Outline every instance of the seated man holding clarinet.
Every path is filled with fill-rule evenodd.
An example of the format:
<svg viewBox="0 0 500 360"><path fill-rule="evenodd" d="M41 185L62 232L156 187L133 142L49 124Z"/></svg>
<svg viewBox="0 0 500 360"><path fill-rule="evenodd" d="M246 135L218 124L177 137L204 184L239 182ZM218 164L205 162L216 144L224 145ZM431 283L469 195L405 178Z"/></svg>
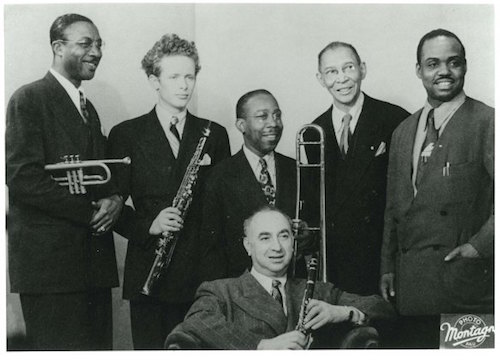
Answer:
<svg viewBox="0 0 500 360"><path fill-rule="evenodd" d="M305 349L310 346L315 347L316 330L332 325L348 328L358 325L364 325L373 320L392 318L395 314L391 306L376 295L363 297L341 291L329 283L315 283L315 259L310 260L308 280L287 278L287 270L293 257L294 239L291 219L285 214L276 208L266 205L249 217L244 223L244 235L243 244L252 261L252 269L238 278L222 279L203 283L198 289L195 300L184 321L175 328L166 339L167 348L184 348L187 342L189 348L242 350L253 349Z"/></svg>

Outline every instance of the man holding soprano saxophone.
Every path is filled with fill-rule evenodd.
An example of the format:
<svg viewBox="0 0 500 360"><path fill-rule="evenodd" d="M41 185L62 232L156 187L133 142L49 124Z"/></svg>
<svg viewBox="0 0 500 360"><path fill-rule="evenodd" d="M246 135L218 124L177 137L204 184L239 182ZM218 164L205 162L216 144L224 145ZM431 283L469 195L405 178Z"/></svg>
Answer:
<svg viewBox="0 0 500 360"><path fill-rule="evenodd" d="M117 225L117 231L129 240L125 265L123 297L130 300L132 336L135 349L161 349L168 334L182 319L192 303L195 290L199 284L196 276L199 254L195 241L197 236L199 217L199 196L203 189L203 182L207 169L230 155L229 143L227 133L221 125L193 116L186 108L192 96L200 66L197 50L194 43L180 38L174 34L165 34L145 55L142 64L151 86L158 94L157 104L149 113L115 126L109 135L109 156L114 157L131 156L133 166L119 169L113 174L125 198L130 197L134 207L125 207L123 215ZM187 192L192 190L181 187L181 182L204 131L210 123L210 130L198 175L198 184L191 195L185 195L193 200L185 219L178 207L171 206L178 191ZM142 290L152 266L159 239L169 233L180 232L170 265L162 271L149 296L143 294Z"/></svg>
<svg viewBox="0 0 500 360"><path fill-rule="evenodd" d="M103 43L97 28L89 18L76 14L65 14L55 19L50 30L50 43L53 54L52 66L44 78L20 88L11 98L7 110L6 145L6 180L9 191L8 245L11 292L19 293L29 344L33 350L99 350L112 349L111 287L118 286L118 280L113 239L110 229L121 212L122 200L109 185L89 188L86 194L70 194L69 188L60 186L43 167L49 164L59 163L64 156L79 156L79 160L102 159L105 153L105 142L97 112L84 95L81 82L93 78L102 56Z"/></svg>
<svg viewBox="0 0 500 360"><path fill-rule="evenodd" d="M167 339L166 344L172 348L183 344L193 348L210 349L230 349L234 350L251 349L304 349L308 344L307 335L296 329L307 281L287 277L287 272L294 250L294 239L291 220L285 213L271 206L267 205L259 209L244 222L244 237L242 246L252 261L252 268L238 278L222 279L203 283L197 291L196 300L182 323L174 329ZM376 295L364 297L344 292L336 288L330 283L316 283L313 299L307 299L306 314L302 325L305 333L322 328L332 330L328 325L365 324L368 320L395 316L392 307Z"/></svg>

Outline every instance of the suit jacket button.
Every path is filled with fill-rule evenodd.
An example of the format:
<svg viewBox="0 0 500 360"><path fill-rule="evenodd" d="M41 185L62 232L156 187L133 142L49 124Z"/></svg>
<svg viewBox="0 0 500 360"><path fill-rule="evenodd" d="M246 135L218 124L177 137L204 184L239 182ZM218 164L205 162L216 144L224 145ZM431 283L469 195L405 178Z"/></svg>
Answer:
<svg viewBox="0 0 500 360"><path fill-rule="evenodd" d="M442 210L439 212L441 216L447 216L448 214L449 213L445 210Z"/></svg>

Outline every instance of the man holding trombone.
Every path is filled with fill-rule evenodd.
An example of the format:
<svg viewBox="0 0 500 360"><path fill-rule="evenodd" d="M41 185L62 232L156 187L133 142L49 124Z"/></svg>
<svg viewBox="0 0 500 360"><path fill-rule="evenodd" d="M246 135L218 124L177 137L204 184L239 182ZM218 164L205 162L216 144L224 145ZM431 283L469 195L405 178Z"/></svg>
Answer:
<svg viewBox="0 0 500 360"><path fill-rule="evenodd" d="M105 152L105 140L96 110L84 95L80 82L92 79L102 56L102 40L96 27L89 18L76 14L66 14L57 18L50 28L50 42L53 54L52 67L44 78L20 88L11 98L7 110L6 143L6 180L9 191L8 248L11 291L19 294L30 348L34 350L103 350L112 348L111 288L118 285L118 280L113 239L110 230L121 212L122 200L109 186L99 186L79 194L70 193L68 186L61 186L45 168L66 158L69 162L102 158ZM58 164L55 169L72 174L65 164Z"/></svg>

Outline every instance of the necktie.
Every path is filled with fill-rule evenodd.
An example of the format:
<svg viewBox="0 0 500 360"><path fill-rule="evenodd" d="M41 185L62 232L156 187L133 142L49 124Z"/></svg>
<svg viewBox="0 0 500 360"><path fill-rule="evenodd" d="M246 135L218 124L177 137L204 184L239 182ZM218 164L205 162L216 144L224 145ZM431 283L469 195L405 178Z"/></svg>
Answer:
<svg viewBox="0 0 500 360"><path fill-rule="evenodd" d="M83 117L83 121L86 125L87 124L89 123L90 115L87 108L86 103L86 101L84 95L82 91L79 91L80 99L80 104L81 110Z"/></svg>
<svg viewBox="0 0 500 360"><path fill-rule="evenodd" d="M344 159L346 158L349 146L349 142L351 137L350 124L352 117L352 116L348 113L344 115L342 119L343 127L341 135L340 148L343 160Z"/></svg>
<svg viewBox="0 0 500 360"><path fill-rule="evenodd" d="M434 109L430 109L427 119L426 128L427 128L426 137L422 146L421 153L418 164L415 185L417 189L421 181L428 160L432 153L434 146L438 139L439 135L438 131L435 127L434 120Z"/></svg>
<svg viewBox="0 0 500 360"><path fill-rule="evenodd" d="M283 300L281 292L279 288L281 284L282 283L278 280L272 280L272 289L271 294L273 298L279 302L282 307L283 307Z"/></svg>
<svg viewBox="0 0 500 360"><path fill-rule="evenodd" d="M170 144L172 149L173 155L174 153L175 158L177 158L180 145L180 135L176 127L176 125L179 121L179 120L176 116L172 116L169 131L173 134L175 138L171 139Z"/></svg>
<svg viewBox="0 0 500 360"><path fill-rule="evenodd" d="M271 205L275 205L275 189L272 183L271 177L269 173L266 161L262 157L259 161L261 168L259 178L259 182L264 193L267 201Z"/></svg>

